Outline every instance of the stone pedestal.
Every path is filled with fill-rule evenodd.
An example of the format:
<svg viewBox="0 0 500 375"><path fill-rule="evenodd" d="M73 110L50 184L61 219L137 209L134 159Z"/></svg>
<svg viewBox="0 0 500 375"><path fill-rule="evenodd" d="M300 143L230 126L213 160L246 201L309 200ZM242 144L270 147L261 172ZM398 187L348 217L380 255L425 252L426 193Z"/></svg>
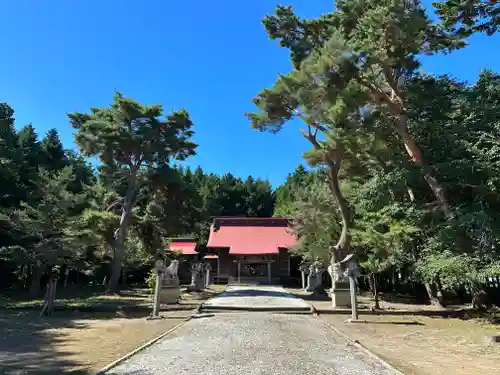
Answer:
<svg viewBox="0 0 500 375"><path fill-rule="evenodd" d="M180 288L181 287L172 285L170 286L162 286L159 296L160 304L174 304L178 303L179 300L181 295Z"/></svg>
<svg viewBox="0 0 500 375"><path fill-rule="evenodd" d="M336 281L333 283L331 292L332 306L334 308L351 308L349 280L344 280L342 281Z"/></svg>
<svg viewBox="0 0 500 375"><path fill-rule="evenodd" d="M317 287L321 285L322 285L322 271L318 271L315 276L315 287Z"/></svg>
<svg viewBox="0 0 500 375"><path fill-rule="evenodd" d="M199 272L199 273L196 279L196 289L197 291L201 291L205 289L206 278L205 274L207 274L204 272Z"/></svg>
<svg viewBox="0 0 500 375"><path fill-rule="evenodd" d="M178 303L181 294L180 289L179 278L172 278L164 277L161 283L161 287L159 295L160 304L173 304Z"/></svg>

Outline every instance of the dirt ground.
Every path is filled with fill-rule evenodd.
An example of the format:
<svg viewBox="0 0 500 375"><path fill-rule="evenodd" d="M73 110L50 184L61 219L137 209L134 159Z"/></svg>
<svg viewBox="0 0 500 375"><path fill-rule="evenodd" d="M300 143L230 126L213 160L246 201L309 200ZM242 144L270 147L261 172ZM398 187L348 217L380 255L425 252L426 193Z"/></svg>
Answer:
<svg viewBox="0 0 500 375"><path fill-rule="evenodd" d="M496 375L500 374L500 343L492 344L486 343L486 336L495 333L500 334L500 326L481 322L477 320L462 320L455 318L438 318L415 316L402 316L386 315L382 316L360 315L359 319L366 322L346 323L347 316L325 314L319 316L327 321L400 370L406 375L460 375L483 374Z"/></svg>
<svg viewBox="0 0 500 375"><path fill-rule="evenodd" d="M38 313L32 312L4 312L0 313L0 373L6 375L29 374L37 375L80 374L89 374L103 367L143 344L181 323L187 318L186 314L182 317L177 313L171 318L159 320L147 320L143 317L119 318L112 318L108 316L97 314L80 315L73 317L69 314L63 313L58 313L53 316L37 320Z"/></svg>
<svg viewBox="0 0 500 375"><path fill-rule="evenodd" d="M69 310L55 311L51 317L38 318L39 312L38 308L29 310L7 309L0 309L0 374L11 375L57 375L61 374L88 375L101 368L186 320L192 314L192 310L178 311L178 307L195 308L203 301L223 291L225 286L214 285L201 293L187 293L184 289L178 305L162 305L162 314L167 319L157 320L145 320L149 314L152 296L150 291L146 289L122 291L118 294L107 294L101 291L85 291L73 297L62 295L58 301L60 305L71 306ZM16 298L9 298L7 306L20 308L28 306L39 306L40 301ZM82 312L82 307L97 307L94 312ZM125 309L126 307L144 305L145 309ZM106 305L108 309L98 312L101 305Z"/></svg>

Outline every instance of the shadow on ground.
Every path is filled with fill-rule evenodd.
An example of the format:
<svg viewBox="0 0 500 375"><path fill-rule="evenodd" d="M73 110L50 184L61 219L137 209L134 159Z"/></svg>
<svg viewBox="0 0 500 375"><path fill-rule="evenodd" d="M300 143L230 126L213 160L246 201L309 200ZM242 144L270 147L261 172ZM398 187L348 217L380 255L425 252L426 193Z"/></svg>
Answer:
<svg viewBox="0 0 500 375"><path fill-rule="evenodd" d="M92 371L86 370L90 364L82 362L85 357L88 361L91 350L87 349L93 343L87 339L80 342L75 333L68 336L68 329L72 329L78 332L93 332L96 327L96 320L119 318L134 319L138 316L119 316L108 313L89 313L85 314L68 312L54 312L51 317L45 317L38 319L38 311L5 311L0 312L0 371L1 375L64 375L68 374L77 375L90 375ZM88 353L84 358L80 359L79 345ZM100 351L95 351L91 355L95 357L97 363ZM98 328L102 333L106 334L104 328ZM116 325L109 328L115 330ZM95 340L99 340L99 336L96 336Z"/></svg>
<svg viewBox="0 0 500 375"><path fill-rule="evenodd" d="M297 294L293 293L293 295L297 298L304 299L302 300L309 301L331 301L331 298L326 294L317 294L313 293L309 294Z"/></svg>
<svg viewBox="0 0 500 375"><path fill-rule="evenodd" d="M86 375L87 371L65 371L65 369L74 368L82 365L65 359L68 353L55 352L52 347L65 339L47 330L55 328L85 328L87 324L76 323L67 317L63 318L57 318L53 317L40 320L36 320L37 314L28 312L21 313L17 312L1 312L0 317L0 331L4 334L0 338L0 373L7 375L27 374L40 375L52 375L63 374Z"/></svg>
<svg viewBox="0 0 500 375"><path fill-rule="evenodd" d="M425 324L420 322L414 321L370 321L364 320L358 322L365 324L384 325L396 325L415 326L425 326Z"/></svg>

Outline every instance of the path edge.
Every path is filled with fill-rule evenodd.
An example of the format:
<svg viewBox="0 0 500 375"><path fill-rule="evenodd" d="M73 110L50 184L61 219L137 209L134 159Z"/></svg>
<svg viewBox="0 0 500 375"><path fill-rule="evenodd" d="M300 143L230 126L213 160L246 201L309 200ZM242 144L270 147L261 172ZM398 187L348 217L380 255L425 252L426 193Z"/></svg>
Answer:
<svg viewBox="0 0 500 375"><path fill-rule="evenodd" d="M314 316L321 320L335 333L347 341L352 345L356 347L372 358L384 365L385 367L394 372L395 375L405 375L404 373L396 368L392 365L370 350L366 346L362 345L359 341L354 339L346 333L340 329L334 326L324 319L320 318L320 314L315 311Z"/></svg>
<svg viewBox="0 0 500 375"><path fill-rule="evenodd" d="M178 329L184 324L193 318L193 316L190 316L172 328L163 333L128 353L99 370L90 375L104 375L110 370L147 348L154 344L172 332Z"/></svg>

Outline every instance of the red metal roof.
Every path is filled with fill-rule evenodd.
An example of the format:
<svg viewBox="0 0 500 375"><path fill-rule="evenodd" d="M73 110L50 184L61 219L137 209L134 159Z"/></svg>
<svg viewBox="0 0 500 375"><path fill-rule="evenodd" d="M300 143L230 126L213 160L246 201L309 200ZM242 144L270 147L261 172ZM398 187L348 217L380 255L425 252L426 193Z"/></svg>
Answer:
<svg viewBox="0 0 500 375"><path fill-rule="evenodd" d="M246 255L269 254L274 254L279 252L279 248L289 248L295 244L297 240L288 225L288 220L280 218L255 218L226 217L222 218L216 218L211 226L211 230L207 247L212 248L222 247L223 248L230 248L230 254Z"/></svg>
<svg viewBox="0 0 500 375"><path fill-rule="evenodd" d="M198 253L195 251L196 247L196 241L190 240L172 240L169 245L169 249L172 251L182 252L185 255L195 255Z"/></svg>

